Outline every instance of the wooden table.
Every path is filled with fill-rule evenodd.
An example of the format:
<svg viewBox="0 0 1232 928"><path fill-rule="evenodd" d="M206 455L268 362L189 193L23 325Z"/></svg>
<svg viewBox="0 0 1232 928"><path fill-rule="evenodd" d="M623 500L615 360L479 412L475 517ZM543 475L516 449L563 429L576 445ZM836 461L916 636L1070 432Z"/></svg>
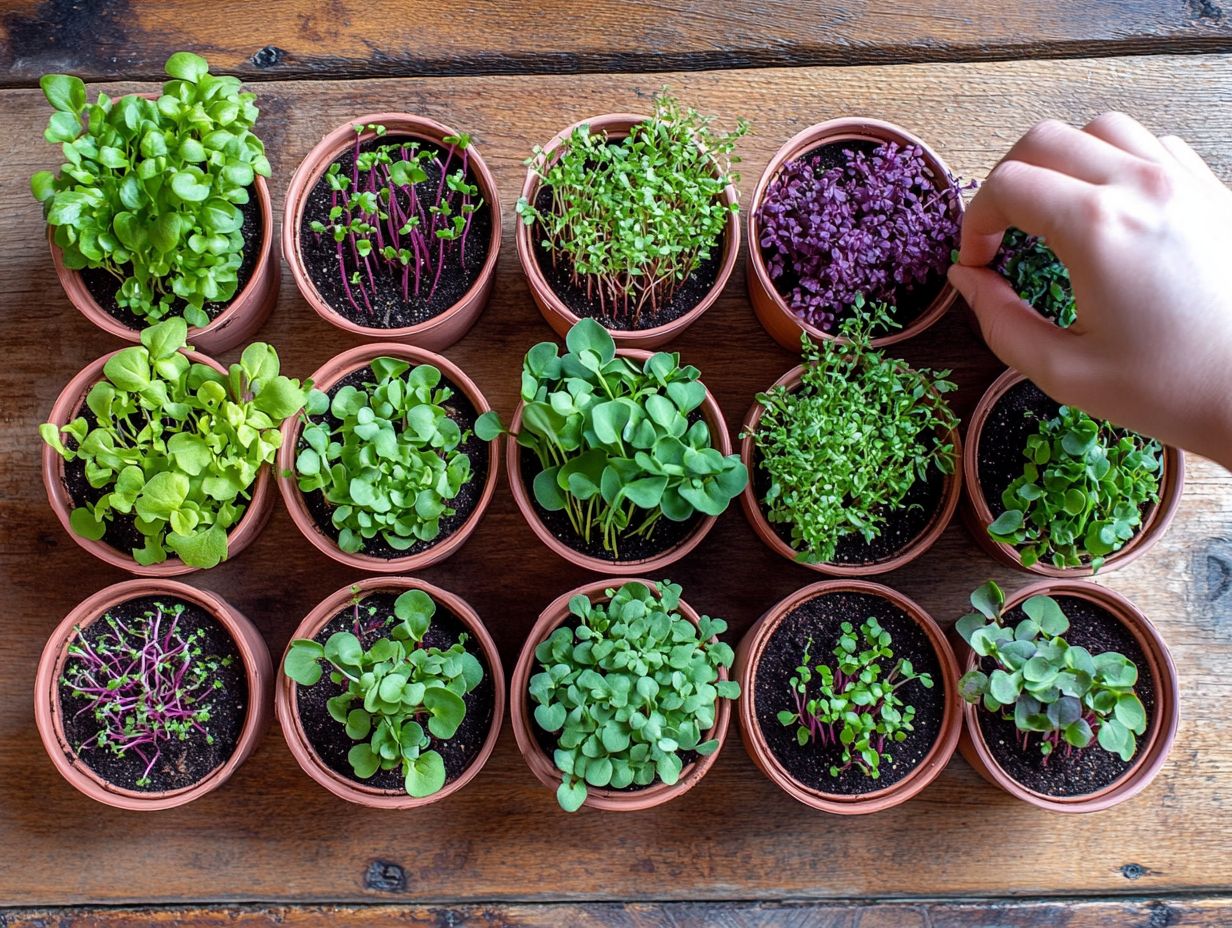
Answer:
<svg viewBox="0 0 1232 928"><path fill-rule="evenodd" d="M1183 721L1169 764L1137 800L1100 815L1074 819L1042 814L985 785L959 758L915 801L876 816L842 819L805 810L757 773L734 735L706 781L679 801L640 815L563 814L526 768L507 729L476 782L452 798L419 812L383 814L336 801L300 772L275 729L226 787L183 809L143 816L94 805L56 775L34 732L30 695L36 657L53 625L85 595L124 576L88 556L63 534L42 494L35 429L63 384L87 361L117 346L74 311L57 285L27 176L58 161L40 137L48 110L34 85L43 71L71 70L114 90L144 89L117 79L156 79L168 52L186 47L254 83L271 161L276 213L294 166L322 133L362 112L408 109L471 131L511 206L530 147L586 114L643 109L662 84L727 125L746 115L755 131L743 144L745 198L775 148L808 123L847 113L883 117L920 133L965 177L982 177L1015 137L1044 116L1080 122L1110 107L1131 111L1153 129L1184 135L1225 180L1232 180L1232 13L1215 0L1006 3L797 1L521 3L267 2L230 11L204 3L10 3L0 18L0 124L5 128L0 176L5 363L0 375L0 559L6 606L0 646L0 925L330 925L823 926L1211 926L1232 924L1232 594L1232 475L1191 456L1184 500L1170 534L1144 559L1101 580L1139 602L1170 644L1180 673ZM509 667L541 606L588 577L545 551L519 516L504 484L466 548L423 576L470 599L494 634ZM324 595L358 578L309 547L281 508L251 550L190 582L223 592L258 624L276 656L299 620ZM670 572L697 606L730 619L734 641L768 605L814 577L769 553L734 506L696 552ZM758 391L795 362L762 331L747 304L742 263L720 302L672 348L699 366L733 427ZM508 209L495 296L477 327L448 352L506 414L514 406L521 353L549 335L517 268ZM885 578L948 624L962 611L967 591L991 575L1013 589L1027 578L994 567L956 522L927 557ZM964 416L1000 368L957 310L900 351L911 362L953 368ZM276 311L262 334L300 377L354 342L316 318L286 277Z"/></svg>

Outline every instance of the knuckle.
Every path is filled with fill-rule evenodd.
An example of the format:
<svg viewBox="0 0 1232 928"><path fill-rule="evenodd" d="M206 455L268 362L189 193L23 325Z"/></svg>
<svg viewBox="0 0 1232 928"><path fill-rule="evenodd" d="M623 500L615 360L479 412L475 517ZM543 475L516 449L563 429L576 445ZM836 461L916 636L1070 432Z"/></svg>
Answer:
<svg viewBox="0 0 1232 928"><path fill-rule="evenodd" d="M1167 200L1171 195L1174 187L1172 177L1166 166L1157 162L1141 161L1134 165L1134 180L1138 188L1149 197L1158 200Z"/></svg>
<svg viewBox="0 0 1232 928"><path fill-rule="evenodd" d="M1072 128L1062 121L1054 118L1049 118L1041 121L1032 126L1023 137L1028 144L1034 146L1047 146L1066 134Z"/></svg>
<svg viewBox="0 0 1232 928"><path fill-rule="evenodd" d="M1117 110L1103 112L1088 123L1088 128L1113 128L1130 123L1136 124L1136 120L1125 112Z"/></svg>
<svg viewBox="0 0 1232 928"><path fill-rule="evenodd" d="M1117 212L1113 198L1105 188L1094 188L1077 198L1075 206L1081 221L1089 227L1100 227L1110 222Z"/></svg>

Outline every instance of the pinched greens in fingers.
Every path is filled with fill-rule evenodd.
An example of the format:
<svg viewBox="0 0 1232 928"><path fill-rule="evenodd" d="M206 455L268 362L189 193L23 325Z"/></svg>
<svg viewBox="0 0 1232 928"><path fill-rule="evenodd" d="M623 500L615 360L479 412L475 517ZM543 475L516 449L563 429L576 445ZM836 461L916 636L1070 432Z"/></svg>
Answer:
<svg viewBox="0 0 1232 928"><path fill-rule="evenodd" d="M83 461L85 480L102 495L94 502L80 501L69 517L74 533L98 541L116 518L130 518L145 542L130 552L139 565L165 562L169 551L190 567L213 568L227 556L228 530L240 520L251 498L251 488L261 467L272 461L281 442L279 425L302 407L306 395L299 382L280 374L277 352L266 343L251 343L226 375L183 354L187 329L184 319L175 316L142 331L141 344L117 351L103 366L103 377L85 396L89 416L79 415L63 427L48 422L40 426L40 437L68 462Z"/></svg>
<svg viewBox="0 0 1232 928"><path fill-rule="evenodd" d="M1006 232L994 266L1010 283L1019 296L1043 315L1065 329L1077 321L1077 311L1068 269L1040 237L1030 235L1013 227Z"/></svg>
<svg viewBox="0 0 1232 928"><path fill-rule="evenodd" d="M301 686L310 687L320 682L326 662L332 683L345 686L344 691L326 702L329 713L355 743L347 757L357 778L368 779L379 770L401 769L407 794L418 798L430 796L445 786L447 774L442 754L431 748L431 737L446 741L454 737L466 714L465 696L481 683L484 672L480 661L464 647L469 637L463 632L450 648L424 647L423 642L437 608L435 601L423 590L408 590L397 597L391 617L355 598L353 630L334 633L324 644L312 639L295 639L291 644L284 662L284 673ZM388 636L374 637L388 628Z"/></svg>
<svg viewBox="0 0 1232 928"><path fill-rule="evenodd" d="M619 558L621 540L637 536L649 537L661 519L684 523L696 513L719 515L747 484L747 473L737 454L725 456L713 447L709 427L701 417L689 420L708 395L695 366L681 366L678 354L656 353L641 364L617 355L612 336L595 320L582 319L568 332L564 356L553 341L538 344L526 354L522 376L522 420L516 441L536 454L542 468L532 481L535 499L546 511L565 511L576 534L583 542L601 541L604 550ZM490 411L477 420L476 434L488 441L503 431L498 416Z"/></svg>

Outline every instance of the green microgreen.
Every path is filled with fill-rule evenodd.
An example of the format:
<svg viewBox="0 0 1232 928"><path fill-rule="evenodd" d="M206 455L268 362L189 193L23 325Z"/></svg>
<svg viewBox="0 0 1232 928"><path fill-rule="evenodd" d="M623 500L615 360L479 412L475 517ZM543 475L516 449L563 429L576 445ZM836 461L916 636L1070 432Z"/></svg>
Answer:
<svg viewBox="0 0 1232 928"><path fill-rule="evenodd" d="M1001 274L1005 276L1019 296L1039 312L1065 329L1077 321L1077 311L1068 269L1040 237L1030 235L1012 227L1005 235L994 265Z"/></svg>

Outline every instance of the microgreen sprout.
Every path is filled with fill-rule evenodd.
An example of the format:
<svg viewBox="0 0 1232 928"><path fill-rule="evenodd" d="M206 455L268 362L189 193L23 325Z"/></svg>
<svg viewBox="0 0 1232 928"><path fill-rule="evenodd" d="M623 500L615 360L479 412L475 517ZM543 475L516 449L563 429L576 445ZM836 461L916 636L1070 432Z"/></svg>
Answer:
<svg viewBox="0 0 1232 928"><path fill-rule="evenodd" d="M1065 329L1077 321L1077 311L1068 269L1042 239L1013 228L1006 232L1001 248L994 263L997 270L1007 278L1018 295L1043 315Z"/></svg>
<svg viewBox="0 0 1232 928"><path fill-rule="evenodd" d="M438 606L423 590L408 590L396 597L392 617L373 606L364 606L356 592L352 630L333 633L324 645L312 639L293 639L284 662L284 673L301 686L314 687L323 676L322 659L330 668L330 681L347 688L326 703L330 715L355 743L347 757L357 778L368 779L379 770L401 769L407 794L419 798L435 794L446 784L446 769L441 754L432 748L430 735L445 742L454 736L466 715L464 697L483 680L483 669L478 659L464 647L469 637L463 632L448 650L422 645ZM365 641L391 625L389 636L378 638L365 649Z"/></svg>
<svg viewBox="0 0 1232 928"><path fill-rule="evenodd" d="M98 725L97 733L73 749L108 751L121 759L133 754L146 766L135 784L141 788L150 784L150 775L170 743L186 741L196 731L209 745L215 742L210 729L212 696L224 687L217 671L230 666L233 658L207 655L203 651L204 627L186 634L179 628L185 605L159 603L134 618L126 619L107 613L95 621L93 628L104 627L88 641L83 628L74 628L60 682L73 696L85 703L72 717L91 714Z"/></svg>
<svg viewBox="0 0 1232 928"><path fill-rule="evenodd" d="M540 728L556 737L554 764L563 776L556 795L563 810L576 811L587 798L587 787L621 789L655 783L676 784L684 765L681 752L709 755L719 748L717 739L702 740L715 723L718 699L736 699L740 691L737 682L720 679L720 669L731 668L733 649L715 638L727 629L725 620L702 617L698 627L678 613L681 588L663 580L654 591L636 580L604 593L606 600L594 603L581 593L570 600L569 611L577 622L562 625L536 647L535 654L541 670L530 679L529 694L536 704L533 717Z"/></svg>
<svg viewBox="0 0 1232 928"><path fill-rule="evenodd" d="M1136 738L1146 731L1147 713L1134 688L1138 679L1138 667L1124 655L1111 651L1093 654L1086 648L1068 643L1063 636L1071 626L1059 603L1049 596L1035 595L1020 604L1025 616L1013 629L1005 625L1004 594L995 582L989 581L970 595L975 611L958 620L956 630L980 658L995 665L989 674L979 667L966 672L958 685L964 699L1015 723L1023 751L1028 749L1033 735L1039 735L1039 749L1046 759L1062 747L1066 755L1095 743L1128 763L1137 750Z"/></svg>

